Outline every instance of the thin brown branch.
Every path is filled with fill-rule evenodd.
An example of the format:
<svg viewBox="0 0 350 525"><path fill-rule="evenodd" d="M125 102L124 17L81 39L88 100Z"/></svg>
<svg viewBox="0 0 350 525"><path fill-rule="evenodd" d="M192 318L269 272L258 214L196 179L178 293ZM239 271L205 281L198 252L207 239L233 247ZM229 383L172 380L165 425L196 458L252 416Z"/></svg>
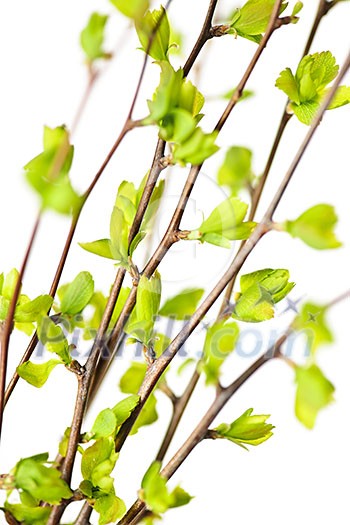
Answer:
<svg viewBox="0 0 350 525"><path fill-rule="evenodd" d="M3 414L5 403L5 395L6 379L8 356L9 344L12 331L16 307L23 279L29 258L35 239L39 226L41 218L41 213L39 213L35 222L21 266L15 288L9 306L8 312L6 318L0 331L1 340L0 355L0 440L1 436L3 418Z"/></svg>
<svg viewBox="0 0 350 525"><path fill-rule="evenodd" d="M120 450L143 406L163 373L182 346L192 333L231 280L237 275L245 261L266 231L270 224L276 209L287 188L300 161L315 132L341 81L350 66L350 54L349 54L340 72L322 104L290 166L271 202L261 222L256 228L242 249L236 256L228 269L186 324L170 344L166 350L154 363L148 370L139 392L140 402L130 417L122 426L117 436L116 443L116 451Z"/></svg>
<svg viewBox="0 0 350 525"><path fill-rule="evenodd" d="M213 402L196 427L184 443L168 463L162 470L161 473L166 479L170 479L171 477L182 464L197 445L204 439L211 424L222 409L240 387L244 385L247 380L268 361L275 357L275 355L287 338L287 334L283 334L275 344L270 348L259 358L238 378L227 387L219 389ZM124 517L118 523L118 525L134 525L140 521L144 515L146 508L144 503L138 499L134 503Z"/></svg>
<svg viewBox="0 0 350 525"><path fill-rule="evenodd" d="M255 220L257 209L271 169L274 160L282 138L288 123L292 116L287 110L289 101L289 100L286 101L281 118L272 147L270 152L263 172L258 182L257 186L253 189L252 194L251 207L249 213L249 221ZM318 7L310 33L302 55L302 58L309 53L311 47L322 19L337 2L329 2L326 0L320 0ZM233 279L228 285L224 294L224 298L220 312L220 315L223 316L228 305L229 305L234 287L235 279ZM241 245L242 247L244 244L244 240Z"/></svg>
<svg viewBox="0 0 350 525"><path fill-rule="evenodd" d="M185 390L181 396L177 398L169 424L158 452L156 456L156 461L163 461L163 460L178 427L187 406L191 398L200 377L198 370L196 368Z"/></svg>

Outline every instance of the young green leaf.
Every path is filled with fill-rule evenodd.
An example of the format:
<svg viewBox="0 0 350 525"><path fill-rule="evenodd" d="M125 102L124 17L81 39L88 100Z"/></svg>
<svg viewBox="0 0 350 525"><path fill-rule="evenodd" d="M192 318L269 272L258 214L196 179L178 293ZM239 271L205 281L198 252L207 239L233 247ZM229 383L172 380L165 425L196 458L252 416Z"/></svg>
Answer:
<svg viewBox="0 0 350 525"><path fill-rule="evenodd" d="M23 523L27 525L46 525L51 512L53 508L47 507L33 506L29 506L22 503L13 504L6 501L4 505L5 510L9 512L18 522Z"/></svg>
<svg viewBox="0 0 350 525"><path fill-rule="evenodd" d="M293 323L293 328L298 332L304 332L307 338L307 344L309 353L314 356L318 348L323 345L330 344L334 341L333 336L326 319L327 308L323 306L308 302L302 306L301 312L296 317Z"/></svg>
<svg viewBox="0 0 350 525"><path fill-rule="evenodd" d="M160 474L161 464L159 461L154 461L145 474L141 485L141 489L139 493L140 498L146 503L148 509L157 514L162 514L170 508L181 506L189 503L192 498L181 487L177 487L170 493L167 487L167 480Z"/></svg>
<svg viewBox="0 0 350 525"><path fill-rule="evenodd" d="M217 132L204 133L201 128L196 128L193 134L183 143L175 145L173 151L173 161L185 165L185 164L200 165L207 159L218 151L219 147L215 143L217 136Z"/></svg>
<svg viewBox="0 0 350 525"><path fill-rule="evenodd" d="M124 501L115 495L113 494L107 494L97 498L93 506L94 510L99 514L99 518L98 525L107 525L115 522L122 518L126 511L126 507Z"/></svg>
<svg viewBox="0 0 350 525"><path fill-rule="evenodd" d="M138 284L136 305L125 328L126 333L142 342L145 346L149 346L151 342L155 320L159 310L161 293L161 280L157 271L149 280L146 276L141 276Z"/></svg>
<svg viewBox="0 0 350 525"><path fill-rule="evenodd" d="M15 321L19 323L28 323L35 322L38 318L40 316L46 313L51 307L53 300L51 296L47 295L41 295L31 301L26 302L18 305L15 312Z"/></svg>
<svg viewBox="0 0 350 525"><path fill-rule="evenodd" d="M92 63L98 59L111 57L105 52L103 48L105 36L105 27L109 16L98 14L100 13L94 12L90 17L86 26L82 31L80 35L80 40L81 46L86 56L88 63Z"/></svg>
<svg viewBox="0 0 350 525"><path fill-rule="evenodd" d="M44 127L44 148L43 152L30 161L24 168L26 177L29 183L40 196L43 208L52 209L63 214L70 214L79 209L82 201L73 188L68 175L72 164L74 148L70 145L69 138L69 134L65 127L63 126L54 128Z"/></svg>
<svg viewBox="0 0 350 525"><path fill-rule="evenodd" d="M248 0L241 8L236 10L233 15L233 19L231 23L231 32L240 36L259 43L262 37L262 33L266 31L267 26L271 17L275 2L274 0ZM284 11L287 6L287 2L283 2L280 9L280 14Z"/></svg>
<svg viewBox="0 0 350 525"><path fill-rule="evenodd" d="M256 225L254 222L242 222L247 212L248 205L243 202L239 199L235 197L230 197L217 206L206 220L204 220L199 229L191 232L187 238L190 240L198 240L225 247L230 248L229 240L236 240L248 238Z"/></svg>
<svg viewBox="0 0 350 525"><path fill-rule="evenodd" d="M344 106L350 103L350 86L341 86L337 89L336 93L328 107L329 110ZM327 90L326 93L324 94L327 94Z"/></svg>
<svg viewBox="0 0 350 525"><path fill-rule="evenodd" d="M61 359L64 364L70 364L72 360L69 350L69 345L61 327L57 325L47 316L42 317L40 322L38 322L37 333L38 331L38 337L41 342L49 352L56 353Z"/></svg>
<svg viewBox="0 0 350 525"><path fill-rule="evenodd" d="M94 423L91 431L95 439L112 436L115 432L117 425L117 419L114 413L111 409L108 408L101 411L98 415Z"/></svg>
<svg viewBox="0 0 350 525"><path fill-rule="evenodd" d="M157 61L168 60L167 56L170 42L170 28L166 10L161 6L159 10L149 11L135 23L137 33L141 44L144 51ZM151 40L152 42L150 47Z"/></svg>
<svg viewBox="0 0 350 525"><path fill-rule="evenodd" d="M295 284L289 281L289 271L282 269L275 270L271 269L264 269L241 276L240 282L241 292L237 297L232 316L236 319L247 322L261 322L271 319L274 315L274 305L286 297Z"/></svg>
<svg viewBox="0 0 350 525"><path fill-rule="evenodd" d="M159 122L174 109L177 107L181 88L183 81L183 70L181 69L175 71L168 61L160 61L159 65L161 69L160 82L153 96L152 100L147 101L150 113L149 117L146 119L145 123L157 123Z"/></svg>
<svg viewBox="0 0 350 525"><path fill-rule="evenodd" d="M204 289L193 288L189 288L184 290L175 296L167 300L160 309L159 314L162 316L175 318L177 320L182 320L192 315L196 309L198 304L204 293Z"/></svg>
<svg viewBox="0 0 350 525"><path fill-rule="evenodd" d="M311 123L328 91L327 86L337 75L339 68L333 55L328 51L317 53L303 57L298 66L295 74L288 68L281 72L279 77L276 81L276 87L285 92L290 100L289 110L295 114L300 121L306 124ZM350 103L350 88L345 86L341 86L327 109L333 109L344 105Z"/></svg>
<svg viewBox="0 0 350 525"><path fill-rule="evenodd" d="M110 0L113 5L123 14L128 17L135 21L139 21L149 7L149 0Z"/></svg>
<svg viewBox="0 0 350 525"><path fill-rule="evenodd" d="M229 440L247 450L248 450L247 445L256 446L268 440L273 434L272 430L275 429L273 425L266 423L270 415L252 415L253 409L251 408L246 411L237 419L230 424L221 424L210 433L210 437L215 438L224 438Z"/></svg>
<svg viewBox="0 0 350 525"><path fill-rule="evenodd" d="M40 461L40 457L36 458L28 458L20 460L15 467L15 483L17 488L25 491L31 495L35 499L52 504L59 504L62 499L66 499L72 496L72 492L65 481L61 477L60 472L53 467L48 467L44 465L45 459Z"/></svg>
<svg viewBox="0 0 350 525"><path fill-rule="evenodd" d="M79 247L80 246L85 250L89 252L100 256L106 258L110 259L114 259L113 253L112 252L111 243L110 239L101 239L96 241L85 243L79 243Z"/></svg>
<svg viewBox="0 0 350 525"><path fill-rule="evenodd" d="M91 299L94 292L94 282L90 272L84 271L79 273L71 283L65 288L64 293L61 299L61 303L60 308L62 313L72 315L79 313L84 309Z"/></svg>
<svg viewBox="0 0 350 525"><path fill-rule="evenodd" d="M322 409L329 405L333 400L333 394L335 389L331 382L325 377L323 373L317 365L313 364L310 366L303 367L299 366L296 369L296 376L295 378L297 386L295 406L295 413L300 422L305 426L310 429L314 427L318 413Z"/></svg>
<svg viewBox="0 0 350 525"><path fill-rule="evenodd" d="M291 221L286 221L282 226L291 236L299 238L308 245L316 249L332 249L340 247L341 243L338 241L334 232L334 228L337 223L337 216L333 207L333 206L326 204L319 204L307 210L296 219Z"/></svg>
<svg viewBox="0 0 350 525"><path fill-rule="evenodd" d="M121 426L129 417L133 410L135 409L139 402L139 396L135 394L129 396L122 400L114 406L112 410L116 418L117 426Z"/></svg>
<svg viewBox="0 0 350 525"><path fill-rule="evenodd" d="M129 368L120 379L119 388L124 393L137 394L146 374L147 368L147 363L133 362ZM132 434L136 434L139 428L152 424L158 419L158 414L156 409L157 401L155 395L152 393L145 404L133 427ZM138 399L138 395L132 398L132 403ZM117 408L116 406L113 410Z"/></svg>
<svg viewBox="0 0 350 525"><path fill-rule="evenodd" d="M81 464L81 470L84 480L90 481L94 487L99 487L107 493L114 493L113 480L110 475L115 466L118 456L114 451L114 440L110 437L106 437L95 440L97 441L83 452Z"/></svg>
<svg viewBox="0 0 350 525"><path fill-rule="evenodd" d="M206 384L218 384L220 377L221 367L225 360L234 350L239 334L239 330L237 324L233 322L223 321L218 321L208 329L204 345L204 354L202 362L202 369L206 376Z"/></svg>
<svg viewBox="0 0 350 525"><path fill-rule="evenodd" d="M14 293L17 282L19 278L19 273L17 269L14 268L4 277L2 273L2 284L1 295L6 298L6 299L11 300Z"/></svg>
<svg viewBox="0 0 350 525"><path fill-rule="evenodd" d="M112 213L110 222L111 250L114 259L119 262L123 267L128 267L128 244L129 226L127 221L125 215L121 209L115 206Z"/></svg>
<svg viewBox="0 0 350 525"><path fill-rule="evenodd" d="M16 370L19 376L30 384L40 389L46 382L52 371L57 365L62 364L62 361L53 359L46 362L38 364L28 361L18 366Z"/></svg>
<svg viewBox="0 0 350 525"><path fill-rule="evenodd" d="M229 148L227 152L223 163L219 169L217 179L219 184L229 187L233 195L237 195L237 193L251 183L254 176L252 170L252 151L244 147L232 146L234 147Z"/></svg>

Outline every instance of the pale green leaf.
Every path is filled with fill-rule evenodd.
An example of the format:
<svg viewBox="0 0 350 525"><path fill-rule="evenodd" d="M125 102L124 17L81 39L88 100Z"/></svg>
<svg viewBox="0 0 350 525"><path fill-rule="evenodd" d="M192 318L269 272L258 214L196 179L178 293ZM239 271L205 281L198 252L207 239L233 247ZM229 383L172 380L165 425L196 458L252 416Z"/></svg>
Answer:
<svg viewBox="0 0 350 525"><path fill-rule="evenodd" d="M313 248L318 249L332 249L340 247L341 244L336 237L334 230L338 220L333 206L326 204L319 204L307 210L296 219L292 221L287 221L284 226L287 232L292 236L300 239Z"/></svg>
<svg viewBox="0 0 350 525"><path fill-rule="evenodd" d="M60 306L62 313L73 315L82 311L89 302L94 292L94 282L90 272L84 271L78 274L65 290L63 297L62 297Z"/></svg>
<svg viewBox="0 0 350 525"><path fill-rule="evenodd" d="M273 425L266 423L270 415L252 415L253 409L251 408L246 411L237 419L230 424L222 424L214 429L212 437L217 438L225 438L242 447L247 449L246 445L256 446L268 440L273 435L272 431L275 427Z"/></svg>
<svg viewBox="0 0 350 525"><path fill-rule="evenodd" d="M62 364L62 362L58 360L52 359L47 362L38 364L28 361L18 366L16 370L19 376L30 384L40 389L46 382L52 371L57 365Z"/></svg>
<svg viewBox="0 0 350 525"><path fill-rule="evenodd" d="M143 49L146 52L157 61L168 60L167 56L169 47L170 29L168 18L165 9L161 6L159 10L149 11L146 13L144 17L139 19L136 24L136 30ZM151 39L153 44L150 45Z"/></svg>
<svg viewBox="0 0 350 525"><path fill-rule="evenodd" d="M314 427L318 413L332 402L335 389L331 382L325 377L323 373L317 365L313 364L310 366L304 367L298 366L296 369L296 380L297 386L295 406L295 413L300 422L310 429Z"/></svg>
<svg viewBox="0 0 350 525"><path fill-rule="evenodd" d="M141 18L149 7L149 0L110 0L113 5L123 14L128 17L136 21L140 20Z"/></svg>
<svg viewBox="0 0 350 525"><path fill-rule="evenodd" d="M242 147L234 146L229 148L227 152L223 163L219 169L217 179L219 184L229 187L233 195L236 194L251 182L253 177L252 166L252 152L248 148Z"/></svg>
<svg viewBox="0 0 350 525"><path fill-rule="evenodd" d="M87 59L91 63L98 59L108 57L103 47L105 36L105 27L109 16L98 14L100 13L95 12L90 17L86 26L82 31L80 35L80 42Z"/></svg>
<svg viewBox="0 0 350 525"><path fill-rule="evenodd" d="M83 249L87 251L105 258L114 259L112 252L110 239L101 239L96 241L85 243L79 243L79 244Z"/></svg>
<svg viewBox="0 0 350 525"><path fill-rule="evenodd" d="M191 316L195 311L199 302L203 295L204 289L193 288L189 288L182 291L175 296L167 300L162 307L159 312L159 314L166 317L170 317L174 318L178 320L182 320L186 318Z"/></svg>

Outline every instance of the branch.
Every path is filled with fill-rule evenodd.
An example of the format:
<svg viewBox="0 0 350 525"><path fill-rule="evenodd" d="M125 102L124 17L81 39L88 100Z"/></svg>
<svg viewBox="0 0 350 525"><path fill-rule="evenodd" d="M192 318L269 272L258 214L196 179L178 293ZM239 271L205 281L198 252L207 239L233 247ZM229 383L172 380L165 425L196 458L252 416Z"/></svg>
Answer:
<svg viewBox="0 0 350 525"><path fill-rule="evenodd" d="M146 277L150 278L159 265L162 260L173 244L179 240L177 233L189 198L203 164L191 167L188 177L170 223L162 240L147 264L142 273ZM280 6L281 2L277 2L274 8L267 30L235 91L232 96L214 130L220 132L225 124L229 116L242 95L244 89L268 41L272 35L275 29L275 22L278 15L278 10L277 5ZM126 322L136 303L137 288L135 285L129 295L113 330L109 341L110 355L106 360L100 361L98 373L98 386L102 381L116 353L116 346Z"/></svg>
<svg viewBox="0 0 350 525"><path fill-rule="evenodd" d="M294 368L295 366L294 362L284 356L281 350L282 346L293 332L292 327L293 321L287 329L272 346L267 349L243 374L226 387L219 387L215 399L197 426L184 443L164 468L160 474L169 480L197 445L207 436L209 428L212 423L227 403L240 388L266 363L276 358L281 359ZM126 515L118 522L118 525L136 525L144 516L147 511L145 504L138 498L130 508ZM349 290L328 302L328 305L334 306L350 296Z"/></svg>
<svg viewBox="0 0 350 525"><path fill-rule="evenodd" d="M235 258L228 269L219 281L187 323L170 344L165 351L154 363L148 370L139 392L140 398L140 402L129 418L122 426L116 438L116 452L120 450L142 408L159 379L178 351L192 333L231 280L237 275L246 259L262 237L269 228L275 211L288 186L299 163L336 91L343 77L350 66L350 53L343 66L332 87L325 98L306 136L290 166L280 186L274 196L261 222L256 228L249 239Z"/></svg>
<svg viewBox="0 0 350 525"><path fill-rule="evenodd" d="M1 436L3 418L3 414L5 403L5 395L6 377L8 356L9 344L12 331L14 318L17 302L20 292L21 286L29 258L40 223L41 217L41 213L39 213L34 225L21 267L19 273L17 282L9 306L8 312L6 318L0 331L0 338L1 336L0 347L0 440Z"/></svg>
<svg viewBox="0 0 350 525"><path fill-rule="evenodd" d="M283 135L287 125L292 116L287 110L289 100L287 99L270 153L269 154L264 170L258 182L257 186L253 189L251 206L248 220L252 222L255 218L258 206L269 175L274 160ZM322 19L338 1L332 2L327 2L327 0L320 0L318 8L306 45L302 54L303 57L308 54ZM228 285L225 291L223 303L220 312L220 316L224 315L226 308L230 302L235 282L234 278ZM243 247L244 240L241 245Z"/></svg>

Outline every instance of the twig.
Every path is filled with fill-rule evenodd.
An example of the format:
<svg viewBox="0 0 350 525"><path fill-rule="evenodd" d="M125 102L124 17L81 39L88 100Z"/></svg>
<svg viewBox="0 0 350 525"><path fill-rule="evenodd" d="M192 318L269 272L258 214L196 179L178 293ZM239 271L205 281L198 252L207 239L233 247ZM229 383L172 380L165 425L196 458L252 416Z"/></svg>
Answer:
<svg viewBox="0 0 350 525"><path fill-rule="evenodd" d="M332 87L323 101L307 133L288 170L272 200L261 222L256 228L242 249L237 255L226 272L179 333L164 352L147 371L144 381L139 391L140 398L140 402L133 412L130 417L122 426L116 438L116 451L120 450L141 410L160 377L177 353L179 349L189 337L233 277L238 273L246 259L269 227L275 211L291 180L294 173L321 120L335 93L343 77L350 66L350 53L343 66Z"/></svg>
<svg viewBox="0 0 350 525"><path fill-rule="evenodd" d="M263 172L259 180L257 185L252 192L251 206L248 220L251 221L255 219L256 212L274 160L287 124L293 115L287 112L289 100L286 101L281 118L273 144L270 152ZM320 0L318 8L309 36L303 52L302 57L308 54L322 19L337 2L327 2L327 0ZM220 312L220 316L224 316L225 310L231 299L232 294L235 282L235 277L228 285L224 294L224 300ZM244 241L242 241L240 249L244 245Z"/></svg>
<svg viewBox="0 0 350 525"><path fill-rule="evenodd" d="M39 213L36 219L30 238L24 257L12 297L10 302L8 311L0 334L1 338L0 357L0 440L1 436L2 427L5 396L6 377L9 345L11 335L13 328L13 324L16 307L23 279L29 258L40 223L41 217L41 213Z"/></svg>
<svg viewBox="0 0 350 525"><path fill-rule="evenodd" d="M215 399L192 433L164 468L161 473L166 479L170 479L197 445L206 437L210 426L222 409L233 396L246 382L250 378L266 363L276 358L284 360L289 366L296 367L295 363L282 354L281 350L283 345L293 332L291 324L275 343L270 347L242 374L227 387L219 387ZM118 525L136 525L144 516L147 511L144 503L138 498L130 508L127 513L118 523ZM327 303L333 306L339 303L349 296L349 290Z"/></svg>

